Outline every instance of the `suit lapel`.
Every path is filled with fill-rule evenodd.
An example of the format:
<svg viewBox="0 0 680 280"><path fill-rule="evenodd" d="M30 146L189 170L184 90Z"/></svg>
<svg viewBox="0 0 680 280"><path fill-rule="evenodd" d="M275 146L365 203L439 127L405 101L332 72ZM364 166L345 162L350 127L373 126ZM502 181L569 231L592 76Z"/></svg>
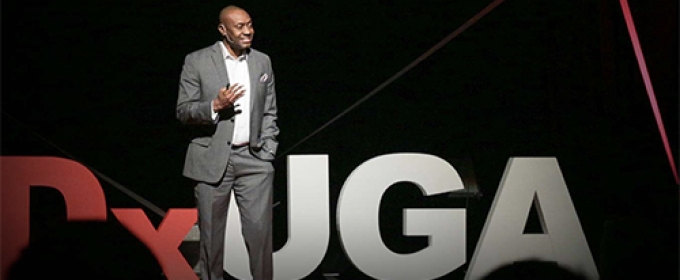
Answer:
<svg viewBox="0 0 680 280"><path fill-rule="evenodd" d="M259 89L260 85L259 78L260 80L260 75L262 71L258 62L252 54L249 54L247 61L249 71L250 87L251 96L250 94L251 113L255 114L259 112L254 112L255 108L260 108L259 103L258 105L259 95L263 93Z"/></svg>
<svg viewBox="0 0 680 280"><path fill-rule="evenodd" d="M266 91L261 90L261 86L259 81L262 70L260 63L253 54L251 49L251 53L247 56L247 62L249 71L250 87L250 104L251 108L250 113L251 113L250 136L251 145L256 145L259 138L259 131L261 126L262 116L262 109L263 107L262 102Z"/></svg>
<svg viewBox="0 0 680 280"><path fill-rule="evenodd" d="M212 58L219 77L221 86L217 88L225 87L228 82L229 84L229 79L224 59L225 57L219 44L223 43L218 41L213 47L213 51Z"/></svg>

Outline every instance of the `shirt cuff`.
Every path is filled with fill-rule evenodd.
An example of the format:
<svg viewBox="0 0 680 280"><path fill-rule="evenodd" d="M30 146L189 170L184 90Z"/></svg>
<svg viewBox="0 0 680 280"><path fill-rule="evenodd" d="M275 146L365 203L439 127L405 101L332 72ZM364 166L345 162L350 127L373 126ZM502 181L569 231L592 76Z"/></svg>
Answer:
<svg viewBox="0 0 680 280"><path fill-rule="evenodd" d="M218 118L219 114L218 112L215 112L214 107L214 105L212 101L210 107L211 112L211 116L213 121L216 122Z"/></svg>

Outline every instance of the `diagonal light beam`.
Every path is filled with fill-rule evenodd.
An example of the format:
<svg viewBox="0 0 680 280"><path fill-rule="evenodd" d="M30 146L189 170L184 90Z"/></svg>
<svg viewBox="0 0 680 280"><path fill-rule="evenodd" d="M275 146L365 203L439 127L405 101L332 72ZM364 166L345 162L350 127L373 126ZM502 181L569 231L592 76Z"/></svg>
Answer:
<svg viewBox="0 0 680 280"><path fill-rule="evenodd" d="M643 79L656 121L657 125L667 156L676 184L680 184L680 180L670 146L668 140L663 122L660 113L655 95L645 61L630 9L627 0L619 0L626 24L633 46L636 57Z"/></svg>
<svg viewBox="0 0 680 280"><path fill-rule="evenodd" d="M296 147L315 135L319 132L357 107L371 97L375 95L390 84L410 70L430 56L475 23L484 16L501 4L505 0L495 0L439 42L391 77L339 114L310 134L299 141L277 157L277 159L283 157Z"/></svg>
<svg viewBox="0 0 680 280"><path fill-rule="evenodd" d="M18 124L32 134L47 144L65 155L71 159L78 162L86 167L101 179L107 182L117 189L144 206L151 211L162 217L165 217L166 212L160 208L124 186L93 167L85 163L61 148L41 135L24 124L16 118L6 112L2 112L2 114Z"/></svg>

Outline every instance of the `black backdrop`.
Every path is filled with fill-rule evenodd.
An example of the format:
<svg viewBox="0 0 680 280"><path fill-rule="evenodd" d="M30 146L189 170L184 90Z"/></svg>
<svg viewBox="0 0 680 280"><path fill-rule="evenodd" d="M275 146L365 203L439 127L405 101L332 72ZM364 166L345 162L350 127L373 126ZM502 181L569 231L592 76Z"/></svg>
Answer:
<svg viewBox="0 0 680 280"><path fill-rule="evenodd" d="M643 262L625 268L623 272L647 265L678 275L678 192L644 86L618 1L554 1L508 0L394 82L305 141L299 142L348 108L471 18L492 1L364 1L321 1L231 2L249 10L256 28L254 47L271 55L277 78L281 158L277 159L275 241L279 249L286 242L286 155L329 154L332 235L327 256L317 272L357 273L342 254L335 231L335 204L343 182L354 168L374 156L397 152L422 152L467 165L454 167L468 169L479 194L470 198L422 198L412 185L396 185L386 193L380 222L388 245L396 251L409 252L426 245L422 240L400 236L401 207L468 206L468 252L471 256L509 156L555 156L558 160L593 254L601 270L614 271L600 245L610 237L604 223L643 218L646 226L630 226L623 231L635 231L632 247L653 232L663 236L663 246L644 245L635 250ZM95 168L162 209L194 207L191 184L180 175L187 140L174 116L178 79L185 54L218 41L217 14L226 1L126 1L56 2L11 0L2 2L2 154L70 156ZM631 1L630 5L676 164L678 157L678 2L674 1ZM34 190L32 236L40 236L59 217L60 199L50 192ZM102 180L109 207L145 207L139 203ZM162 218L150 211L149 216L156 224ZM463 268L448 277L461 277Z"/></svg>

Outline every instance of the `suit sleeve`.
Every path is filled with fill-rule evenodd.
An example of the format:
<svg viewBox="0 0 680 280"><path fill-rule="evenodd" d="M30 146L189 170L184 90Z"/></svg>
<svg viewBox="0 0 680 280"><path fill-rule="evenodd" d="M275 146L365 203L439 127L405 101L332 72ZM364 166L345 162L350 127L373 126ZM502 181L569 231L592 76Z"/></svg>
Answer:
<svg viewBox="0 0 680 280"><path fill-rule="evenodd" d="M196 65L196 56L191 54L186 56L180 77L179 86L179 91L176 110L176 116L183 124L214 124L211 106L212 100L202 100L201 81L200 75Z"/></svg>

